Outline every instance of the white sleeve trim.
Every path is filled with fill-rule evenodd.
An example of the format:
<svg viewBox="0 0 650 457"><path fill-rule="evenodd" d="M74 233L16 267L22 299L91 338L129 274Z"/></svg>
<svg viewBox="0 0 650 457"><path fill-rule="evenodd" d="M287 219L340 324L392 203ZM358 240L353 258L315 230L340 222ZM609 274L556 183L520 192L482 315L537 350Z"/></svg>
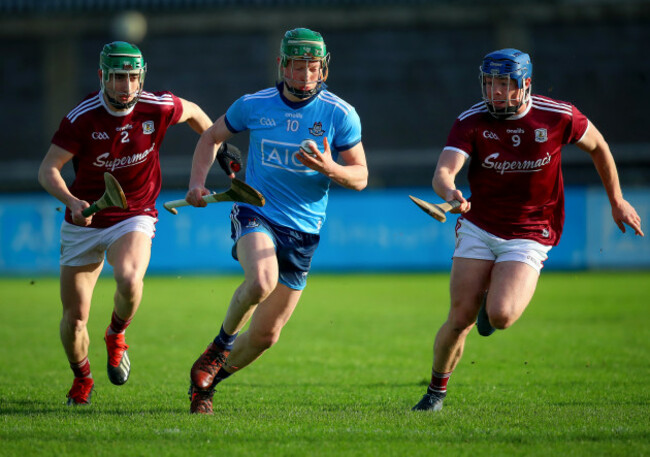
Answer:
<svg viewBox="0 0 650 457"><path fill-rule="evenodd" d="M580 143L587 133L591 125L591 123L592 122L588 121L588 124L586 129L582 136L576 141L576 145L578 143Z"/></svg>
<svg viewBox="0 0 650 457"><path fill-rule="evenodd" d="M462 155L466 158L464 159L469 159L470 157L470 155L466 152L458 148L447 146L446 145L443 149L443 153L446 150L452 151Z"/></svg>

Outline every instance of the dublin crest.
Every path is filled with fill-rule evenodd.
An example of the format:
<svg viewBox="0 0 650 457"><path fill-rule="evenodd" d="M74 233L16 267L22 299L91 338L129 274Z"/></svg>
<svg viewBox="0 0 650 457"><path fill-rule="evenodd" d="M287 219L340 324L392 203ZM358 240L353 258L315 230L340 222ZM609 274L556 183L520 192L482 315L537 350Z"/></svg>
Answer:
<svg viewBox="0 0 650 457"><path fill-rule="evenodd" d="M322 136L324 133L321 122L315 122L312 128L309 128L309 131L312 135L317 136Z"/></svg>

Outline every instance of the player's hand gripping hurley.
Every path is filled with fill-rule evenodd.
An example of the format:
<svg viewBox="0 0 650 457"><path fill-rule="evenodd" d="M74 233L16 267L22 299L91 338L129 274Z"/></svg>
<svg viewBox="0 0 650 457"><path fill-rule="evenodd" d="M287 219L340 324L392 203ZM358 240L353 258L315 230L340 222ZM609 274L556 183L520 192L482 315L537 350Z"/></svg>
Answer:
<svg viewBox="0 0 650 457"><path fill-rule="evenodd" d="M229 190L221 193L215 193L203 196L203 200L207 203L211 203L229 201L245 203L257 206L264 206L265 202L264 196L258 191L239 179L233 178L231 181L231 186ZM184 199L167 202L163 204L164 208L173 214L178 214L175 208L189 205L189 203Z"/></svg>
<svg viewBox="0 0 650 457"><path fill-rule="evenodd" d="M93 214L108 207L118 207L125 210L128 207L126 198L122 189L118 181L110 173L106 172L104 173L105 187L105 192L99 199L87 208L85 208L82 212L83 217L88 217Z"/></svg>
<svg viewBox="0 0 650 457"><path fill-rule="evenodd" d="M460 207L461 203L457 200L452 200L439 204L433 204L425 201L413 196L409 195L412 201L425 212L432 217L437 220L444 223L446 220L446 213L451 210Z"/></svg>

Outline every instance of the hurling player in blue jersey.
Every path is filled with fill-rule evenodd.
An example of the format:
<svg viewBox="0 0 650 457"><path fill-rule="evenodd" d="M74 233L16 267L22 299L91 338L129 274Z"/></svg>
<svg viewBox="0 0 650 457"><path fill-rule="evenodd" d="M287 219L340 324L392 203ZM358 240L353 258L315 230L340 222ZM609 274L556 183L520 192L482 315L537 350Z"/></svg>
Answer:
<svg viewBox="0 0 650 457"><path fill-rule="evenodd" d="M368 172L361 137L360 119L353 107L326 89L329 56L321 34L304 28L287 31L281 41L277 85L239 98L200 138L194 154L187 201L194 206L205 206L202 196L209 193L205 186L206 177L215 159L232 179L242 160L222 145L233 135L248 130L250 134L246 175L246 181L265 196L267 202L262 208L236 203L231 213L233 257L239 261L244 271L244 280L234 293L220 331L191 368L190 413L211 414L214 388L222 380L253 362L278 341L282 329L292 314L304 289L312 258L319 241L319 232L324 222L331 180L348 189L361 190L367 186ZM307 138L316 142L307 153L300 149L300 143ZM238 333L250 319L250 325L244 333Z"/></svg>

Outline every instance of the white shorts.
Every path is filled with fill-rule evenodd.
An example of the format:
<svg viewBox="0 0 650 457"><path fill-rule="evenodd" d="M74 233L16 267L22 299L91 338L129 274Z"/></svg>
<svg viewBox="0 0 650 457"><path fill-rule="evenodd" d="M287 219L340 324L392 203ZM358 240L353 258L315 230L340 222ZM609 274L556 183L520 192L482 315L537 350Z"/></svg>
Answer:
<svg viewBox="0 0 650 457"><path fill-rule="evenodd" d="M515 261L522 262L531 266L539 273L543 267L543 263L548 257L551 247L532 240L524 239L505 239L495 236L464 219L459 219L456 229L456 245L453 257L474 259L491 260L497 263L507 261Z"/></svg>
<svg viewBox="0 0 650 457"><path fill-rule="evenodd" d="M73 266L80 266L102 262L107 249L118 239L128 232L142 232L153 238L155 233L155 225L157 219L143 215L131 217L111 227L103 228L96 228L82 227L63 221L61 228L61 244L60 265Z"/></svg>

